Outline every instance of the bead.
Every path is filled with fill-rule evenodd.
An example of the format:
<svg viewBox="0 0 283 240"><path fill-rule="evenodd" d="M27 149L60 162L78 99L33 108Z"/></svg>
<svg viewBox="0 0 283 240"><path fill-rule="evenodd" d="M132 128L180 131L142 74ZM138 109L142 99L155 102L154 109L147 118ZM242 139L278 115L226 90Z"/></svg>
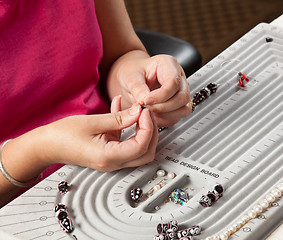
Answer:
<svg viewBox="0 0 283 240"><path fill-rule="evenodd" d="M193 226L189 228L188 227L189 235L193 236L198 235L199 235L201 231L201 227L198 225L194 225L196 226Z"/></svg>
<svg viewBox="0 0 283 240"><path fill-rule="evenodd" d="M220 237L217 235L215 235L211 238L214 240L220 240Z"/></svg>
<svg viewBox="0 0 283 240"><path fill-rule="evenodd" d="M282 194L283 192L283 183L281 183L277 186L278 190L280 190Z"/></svg>
<svg viewBox="0 0 283 240"><path fill-rule="evenodd" d="M275 189L271 191L271 192L275 198L280 198L282 195L281 191L277 190L279 189Z"/></svg>
<svg viewBox="0 0 283 240"><path fill-rule="evenodd" d="M242 226L239 222L237 222L234 224L238 231Z"/></svg>
<svg viewBox="0 0 283 240"><path fill-rule="evenodd" d="M199 204L203 207L209 207L213 204L212 203L211 199L204 195L203 194L199 201Z"/></svg>
<svg viewBox="0 0 283 240"><path fill-rule="evenodd" d="M256 205L252 209L248 211L247 215L243 215L235 224L224 230L221 234L212 236L205 238L205 240L224 240L229 239L229 237L235 233L247 223L252 219L253 219L258 215L260 214L269 207L271 203L282 197L283 187L283 183L278 184L276 188L272 190L269 194ZM207 202L206 200L208 199L213 201L213 199L211 199L207 196L203 195L199 202L202 206L207 206ZM215 188L214 190L208 193L207 195L211 193L215 194L221 192L221 191L217 192ZM245 80L247 81L249 81L248 80L247 76Z"/></svg>
<svg viewBox="0 0 283 240"><path fill-rule="evenodd" d="M267 200L268 199L264 199L260 201L260 206L264 207L263 208L263 209L267 209L268 208L270 204Z"/></svg>
<svg viewBox="0 0 283 240"><path fill-rule="evenodd" d="M157 191L161 189L161 185L160 184L156 184L154 187L154 190Z"/></svg>
<svg viewBox="0 0 283 240"><path fill-rule="evenodd" d="M235 223L241 227L245 225L245 222L242 220L240 219Z"/></svg>
<svg viewBox="0 0 283 240"><path fill-rule="evenodd" d="M143 190L139 188L133 188L131 191L131 199L136 202L138 202L141 198L143 194Z"/></svg>
<svg viewBox="0 0 283 240"><path fill-rule="evenodd" d="M173 179L175 178L176 174L174 172L170 172L167 174L168 178Z"/></svg>
<svg viewBox="0 0 283 240"><path fill-rule="evenodd" d="M231 231L227 229L223 232L229 237L231 235Z"/></svg>
<svg viewBox="0 0 283 240"><path fill-rule="evenodd" d="M246 224L250 219L248 215L243 215L245 216L242 216L241 220Z"/></svg>
<svg viewBox="0 0 283 240"><path fill-rule="evenodd" d="M157 230L158 234L165 234L169 227L169 224L167 223L159 223L157 226Z"/></svg>
<svg viewBox="0 0 283 240"><path fill-rule="evenodd" d="M221 195L222 193L223 195L224 190L223 186L219 184L215 186L214 189L217 193Z"/></svg>
<svg viewBox="0 0 283 240"><path fill-rule="evenodd" d="M221 233L219 236L220 240L227 240L228 239L228 235L225 233Z"/></svg>
<svg viewBox="0 0 283 240"><path fill-rule="evenodd" d="M272 203L276 200L273 194L269 194L266 196L266 200L270 203Z"/></svg>
<svg viewBox="0 0 283 240"><path fill-rule="evenodd" d="M256 205L253 209L256 213L257 215L263 212L264 209L263 208L261 205Z"/></svg>
<svg viewBox="0 0 283 240"><path fill-rule="evenodd" d="M255 218L257 214L256 213L254 210L249 210L248 213L248 215L250 218L251 219Z"/></svg>
<svg viewBox="0 0 283 240"><path fill-rule="evenodd" d="M61 193L62 195L66 194L69 190L70 186L66 181L63 181L58 184L58 189Z"/></svg>
<svg viewBox="0 0 283 240"><path fill-rule="evenodd" d="M178 188L171 192L171 194L169 196L169 200L177 204L183 205L184 203L188 202L189 198L189 197L188 193L183 190L183 189Z"/></svg>
<svg viewBox="0 0 283 240"><path fill-rule="evenodd" d="M232 225L234 226L230 226L229 230L231 231L231 234L235 234L233 233L237 232L237 230L238 230L236 226Z"/></svg>
<svg viewBox="0 0 283 240"><path fill-rule="evenodd" d="M157 176L161 177L165 176L166 172L163 170L158 170L157 172Z"/></svg>

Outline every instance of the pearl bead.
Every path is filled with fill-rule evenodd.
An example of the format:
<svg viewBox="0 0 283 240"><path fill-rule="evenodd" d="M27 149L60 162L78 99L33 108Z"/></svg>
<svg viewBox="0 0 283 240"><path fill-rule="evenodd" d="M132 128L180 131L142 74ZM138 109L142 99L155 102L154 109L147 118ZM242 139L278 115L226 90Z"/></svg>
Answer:
<svg viewBox="0 0 283 240"><path fill-rule="evenodd" d="M243 215L245 216L242 216L241 220L246 224L250 219L251 218L247 215Z"/></svg>
<svg viewBox="0 0 283 240"><path fill-rule="evenodd" d="M267 209L268 208L270 204L269 203L266 199L264 199L260 201L260 206L264 207L263 208L263 209Z"/></svg>
<svg viewBox="0 0 283 240"><path fill-rule="evenodd" d="M160 184L156 184L154 187L154 190L157 191L161 189L161 188Z"/></svg>
<svg viewBox="0 0 283 240"><path fill-rule="evenodd" d="M263 207L261 205L257 205L252 209L257 213L255 214L259 214L263 212Z"/></svg>
<svg viewBox="0 0 283 240"><path fill-rule="evenodd" d="M174 179L176 175L174 172L169 172L167 175L170 179Z"/></svg>
<svg viewBox="0 0 283 240"><path fill-rule="evenodd" d="M237 229L234 225L229 228L229 229L231 232L231 234L234 234L237 230Z"/></svg>
<svg viewBox="0 0 283 240"><path fill-rule="evenodd" d="M220 240L220 237L218 235L214 235L212 238L212 240Z"/></svg>
<svg viewBox="0 0 283 240"><path fill-rule="evenodd" d="M164 170L158 170L157 172L157 176L162 177L166 175L164 174L166 174Z"/></svg>
<svg viewBox="0 0 283 240"><path fill-rule="evenodd" d="M227 240L229 236L225 233L223 233L219 235L220 240Z"/></svg>
<svg viewBox="0 0 283 240"><path fill-rule="evenodd" d="M232 235L232 231L229 229L227 229L223 232L227 233L228 236L231 236Z"/></svg>
<svg viewBox="0 0 283 240"><path fill-rule="evenodd" d="M206 240L213 240L212 237L208 237L206 238L204 239Z"/></svg>
<svg viewBox="0 0 283 240"><path fill-rule="evenodd" d="M250 218L251 219L255 218L257 214L256 213L254 210L250 210L249 212L248 210L248 215Z"/></svg>
<svg viewBox="0 0 283 240"><path fill-rule="evenodd" d="M281 191L277 190L279 189L275 189L270 192L274 195L275 198L280 198L282 195Z"/></svg>
<svg viewBox="0 0 283 240"><path fill-rule="evenodd" d="M241 223L237 222L233 225L235 225L238 231L242 226Z"/></svg>
<svg viewBox="0 0 283 240"><path fill-rule="evenodd" d="M239 219L236 224L240 226L240 229L244 224L245 226L246 221L245 223L242 219Z"/></svg>
<svg viewBox="0 0 283 240"><path fill-rule="evenodd" d="M282 194L283 192L283 183L281 183L277 186L278 190L280 190Z"/></svg>
<svg viewBox="0 0 283 240"><path fill-rule="evenodd" d="M272 203L276 200L273 194L269 194L266 196L266 200L270 203Z"/></svg>

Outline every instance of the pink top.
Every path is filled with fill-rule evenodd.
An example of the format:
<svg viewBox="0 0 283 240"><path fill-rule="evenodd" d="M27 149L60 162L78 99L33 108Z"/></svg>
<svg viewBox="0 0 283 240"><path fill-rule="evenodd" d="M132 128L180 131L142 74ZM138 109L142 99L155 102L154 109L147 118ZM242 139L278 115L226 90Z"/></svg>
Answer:
<svg viewBox="0 0 283 240"><path fill-rule="evenodd" d="M73 0L66 1L56 0L1 0L0 5L0 94L1 98L0 105L0 142L17 136L37 127L71 115L82 114L103 113L109 111L109 105L100 92L98 67L103 55L101 34L97 20L93 0L85 0L81 1Z"/></svg>

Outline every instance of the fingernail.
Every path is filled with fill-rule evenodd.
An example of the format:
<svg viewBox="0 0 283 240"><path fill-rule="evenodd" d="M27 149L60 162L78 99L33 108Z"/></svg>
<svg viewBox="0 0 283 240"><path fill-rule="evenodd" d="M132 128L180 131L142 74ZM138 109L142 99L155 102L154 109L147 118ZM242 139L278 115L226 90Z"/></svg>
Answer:
<svg viewBox="0 0 283 240"><path fill-rule="evenodd" d="M141 109L140 105L134 105L129 109L130 115L135 115L139 113Z"/></svg>

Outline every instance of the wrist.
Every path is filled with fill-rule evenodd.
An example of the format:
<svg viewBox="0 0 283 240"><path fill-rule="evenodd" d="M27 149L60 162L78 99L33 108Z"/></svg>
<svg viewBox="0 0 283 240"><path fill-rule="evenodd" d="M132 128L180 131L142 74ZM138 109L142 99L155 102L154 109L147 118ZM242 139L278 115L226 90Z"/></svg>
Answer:
<svg viewBox="0 0 283 240"><path fill-rule="evenodd" d="M29 132L6 143L6 144L2 150L1 154L1 158L3 167L9 176L19 182L24 183L28 182L37 177L44 169L51 164L44 160L44 155L40 154L41 139L33 135L33 133Z"/></svg>

